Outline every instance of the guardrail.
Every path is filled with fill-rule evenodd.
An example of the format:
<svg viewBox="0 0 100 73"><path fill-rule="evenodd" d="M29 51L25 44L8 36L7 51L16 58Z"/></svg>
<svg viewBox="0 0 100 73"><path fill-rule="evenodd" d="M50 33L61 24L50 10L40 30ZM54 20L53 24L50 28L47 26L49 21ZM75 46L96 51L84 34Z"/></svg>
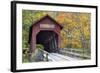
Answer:
<svg viewBox="0 0 100 73"><path fill-rule="evenodd" d="M61 55L62 54L65 54L69 56L82 58L86 59L90 59L91 58L90 55L90 51L84 49L80 49L68 48L64 48L60 50Z"/></svg>

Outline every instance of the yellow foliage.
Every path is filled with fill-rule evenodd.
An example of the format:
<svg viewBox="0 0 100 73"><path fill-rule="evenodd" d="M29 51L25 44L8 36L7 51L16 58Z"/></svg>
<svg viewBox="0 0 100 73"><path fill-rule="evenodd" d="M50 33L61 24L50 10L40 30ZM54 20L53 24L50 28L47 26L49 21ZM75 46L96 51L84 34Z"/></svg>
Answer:
<svg viewBox="0 0 100 73"><path fill-rule="evenodd" d="M67 12L63 12L59 13L59 14L56 19L56 20L64 26L64 30L69 30L67 31L71 33L69 34L72 35L72 39L75 39L73 40L67 38L67 37L69 33L65 32L65 31L62 30L61 33L61 38L62 38L61 42L61 46L62 48L67 46L67 45L71 43L72 45L72 47L76 47L81 48L82 46L82 42L79 41L81 41L81 37L79 36L83 36L86 40L90 40L90 15L91 17L90 13L77 13L71 12L65 13ZM69 42L70 41L72 42Z"/></svg>
<svg viewBox="0 0 100 73"><path fill-rule="evenodd" d="M78 47L76 48L82 48L82 45L80 41L78 40L72 40L71 44L72 42L72 47L74 48Z"/></svg>
<svg viewBox="0 0 100 73"><path fill-rule="evenodd" d="M67 44L67 37L66 39L67 36L66 32L62 30L61 33L61 48L65 48Z"/></svg>

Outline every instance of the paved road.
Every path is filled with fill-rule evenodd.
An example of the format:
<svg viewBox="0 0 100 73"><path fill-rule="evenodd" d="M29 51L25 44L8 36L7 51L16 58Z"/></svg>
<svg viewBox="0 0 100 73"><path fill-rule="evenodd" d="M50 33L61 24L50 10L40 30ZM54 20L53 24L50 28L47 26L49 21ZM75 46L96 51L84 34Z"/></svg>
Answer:
<svg viewBox="0 0 100 73"><path fill-rule="evenodd" d="M48 57L49 61L65 61L78 60L82 60L80 58L72 57L67 56L56 53L49 53Z"/></svg>

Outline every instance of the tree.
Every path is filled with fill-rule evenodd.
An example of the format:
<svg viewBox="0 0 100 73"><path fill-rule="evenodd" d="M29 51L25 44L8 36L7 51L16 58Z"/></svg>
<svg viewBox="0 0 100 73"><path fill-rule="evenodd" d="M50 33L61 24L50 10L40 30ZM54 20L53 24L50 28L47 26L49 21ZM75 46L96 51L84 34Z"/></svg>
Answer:
<svg viewBox="0 0 100 73"><path fill-rule="evenodd" d="M90 41L90 14L88 13L79 13L71 12L67 13L63 12L65 13L62 12L60 13L58 13L58 15L56 19L58 20L56 21L59 21L64 27L64 29L63 29L66 33L66 35L67 33L66 38L73 43L72 45L74 45L74 42L73 44L74 40L78 39L76 40L80 40L76 42L81 43L82 43L82 47L85 48L90 48L86 46L90 45L90 43L86 41ZM71 41L71 39L75 39L73 40ZM68 38L69 37L71 38Z"/></svg>

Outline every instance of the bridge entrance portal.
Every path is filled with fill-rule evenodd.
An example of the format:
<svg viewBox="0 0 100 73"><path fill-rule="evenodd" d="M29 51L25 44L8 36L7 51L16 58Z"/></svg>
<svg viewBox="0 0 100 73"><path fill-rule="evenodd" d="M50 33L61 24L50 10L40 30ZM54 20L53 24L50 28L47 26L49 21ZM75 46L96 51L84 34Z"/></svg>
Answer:
<svg viewBox="0 0 100 73"><path fill-rule="evenodd" d="M59 48L58 50L58 35L53 31L51 31L43 30L39 32L36 36L36 44L40 44L44 46L44 50L51 53L52 52L58 52Z"/></svg>

